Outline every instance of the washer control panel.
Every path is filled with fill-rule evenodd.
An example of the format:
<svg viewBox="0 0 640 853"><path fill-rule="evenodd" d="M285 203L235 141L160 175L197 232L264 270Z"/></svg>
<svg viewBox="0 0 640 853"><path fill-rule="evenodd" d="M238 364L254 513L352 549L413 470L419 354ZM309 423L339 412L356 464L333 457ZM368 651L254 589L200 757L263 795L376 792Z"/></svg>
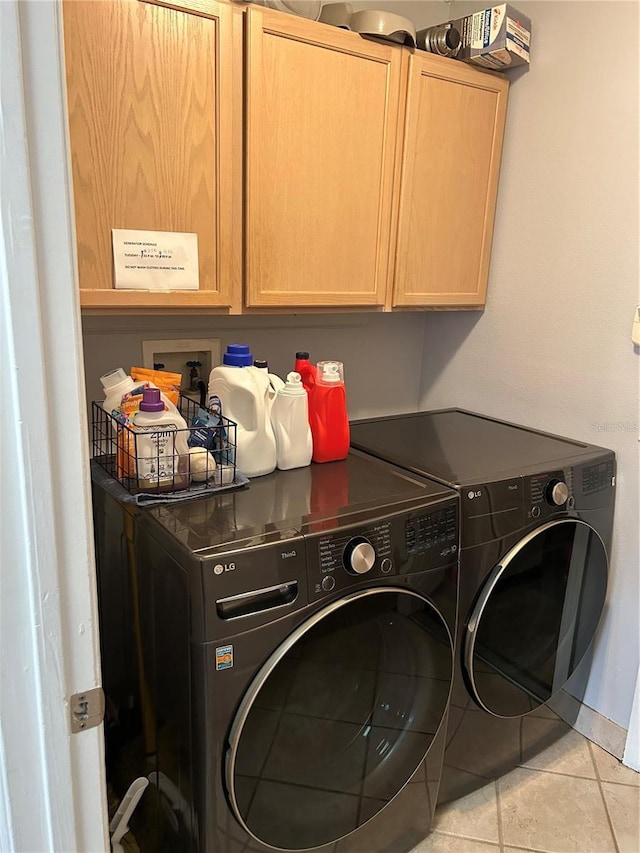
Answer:
<svg viewBox="0 0 640 853"><path fill-rule="evenodd" d="M407 554L411 555L428 553L432 549L445 549L455 544L457 546L458 531L457 508L454 504L441 510L425 515L407 519L405 527L405 537Z"/></svg>
<svg viewBox="0 0 640 853"><path fill-rule="evenodd" d="M441 567L456 562L458 545L458 501L454 499L431 507L399 513L370 523L327 530L306 537L309 600L334 593L347 592L357 584Z"/></svg>

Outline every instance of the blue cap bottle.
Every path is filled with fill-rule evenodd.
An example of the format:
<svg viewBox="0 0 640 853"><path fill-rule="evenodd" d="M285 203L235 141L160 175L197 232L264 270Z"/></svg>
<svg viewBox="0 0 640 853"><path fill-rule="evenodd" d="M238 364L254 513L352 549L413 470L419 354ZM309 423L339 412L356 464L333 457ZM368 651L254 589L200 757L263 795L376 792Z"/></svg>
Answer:
<svg viewBox="0 0 640 853"><path fill-rule="evenodd" d="M223 356L223 364L229 366L234 366L238 367L251 366L253 363L253 358L249 345L235 344L228 344L225 352Z"/></svg>

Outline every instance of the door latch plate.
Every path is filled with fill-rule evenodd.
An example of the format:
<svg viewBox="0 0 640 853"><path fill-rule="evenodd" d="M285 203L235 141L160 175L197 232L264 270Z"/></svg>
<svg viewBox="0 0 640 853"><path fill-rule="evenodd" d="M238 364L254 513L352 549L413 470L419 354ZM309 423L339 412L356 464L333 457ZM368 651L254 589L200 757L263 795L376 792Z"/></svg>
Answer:
<svg viewBox="0 0 640 853"><path fill-rule="evenodd" d="M70 710L71 730L73 734L101 724L104 719L105 702L104 697L104 693L101 687L97 687L90 690L74 694L70 698Z"/></svg>

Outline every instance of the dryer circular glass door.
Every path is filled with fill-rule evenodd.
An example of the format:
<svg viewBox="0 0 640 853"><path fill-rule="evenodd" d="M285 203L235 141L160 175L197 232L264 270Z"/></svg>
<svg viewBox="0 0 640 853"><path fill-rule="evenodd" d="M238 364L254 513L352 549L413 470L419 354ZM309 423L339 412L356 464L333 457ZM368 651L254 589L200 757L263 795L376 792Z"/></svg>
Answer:
<svg viewBox="0 0 640 853"><path fill-rule="evenodd" d="M511 717L521 716L546 702L564 686L585 656L594 637L605 602L608 568L606 549L598 533L587 523L573 519L561 519L549 522L534 530L512 548L492 571L478 594L467 624L463 656L463 665L468 686L479 705L496 716Z"/></svg>
<svg viewBox="0 0 640 853"><path fill-rule="evenodd" d="M252 837L271 847L288 850L306 849L337 841L371 819L406 785L423 761L446 714L452 678L453 644L445 620L431 602L411 590L388 587L358 591L330 604L298 627L264 664L244 696L231 729L226 764L226 786L235 816Z"/></svg>

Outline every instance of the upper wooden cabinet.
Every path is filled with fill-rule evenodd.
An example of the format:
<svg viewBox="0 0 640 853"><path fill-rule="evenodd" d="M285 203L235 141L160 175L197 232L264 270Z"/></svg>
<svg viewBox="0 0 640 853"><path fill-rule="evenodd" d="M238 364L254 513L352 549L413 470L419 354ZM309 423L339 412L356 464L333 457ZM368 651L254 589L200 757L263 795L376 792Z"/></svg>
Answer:
<svg viewBox="0 0 640 853"><path fill-rule="evenodd" d="M81 305L94 308L130 308L231 307L233 300L233 286L240 278L232 263L232 187L231 183L232 127L231 7L224 3L202 2L199 14L128 0L109 2L64 1L63 18L71 153ZM174 292L114 290L111 228L190 232L198 234L200 290Z"/></svg>
<svg viewBox="0 0 640 853"><path fill-rule="evenodd" d="M485 301L508 85L505 77L476 70L462 63L378 41L291 15L215 0L63 0L69 121L81 300L83 308L101 310L202 309L231 312L342 309L475 308ZM111 228L190 232L198 234L200 290L175 292L114 290Z"/></svg>
<svg viewBox="0 0 640 853"><path fill-rule="evenodd" d="M399 205L398 241L393 300L393 306L479 307L485 303L508 87L508 80L476 70L459 62L448 61L417 51L410 58Z"/></svg>
<svg viewBox="0 0 640 853"><path fill-rule="evenodd" d="M245 257L246 305L253 307L328 306L383 306L388 288L392 193L400 88L401 51L388 45L367 41L342 30L292 16L249 7L247 14L245 97L246 192L245 197L246 252Z"/></svg>

